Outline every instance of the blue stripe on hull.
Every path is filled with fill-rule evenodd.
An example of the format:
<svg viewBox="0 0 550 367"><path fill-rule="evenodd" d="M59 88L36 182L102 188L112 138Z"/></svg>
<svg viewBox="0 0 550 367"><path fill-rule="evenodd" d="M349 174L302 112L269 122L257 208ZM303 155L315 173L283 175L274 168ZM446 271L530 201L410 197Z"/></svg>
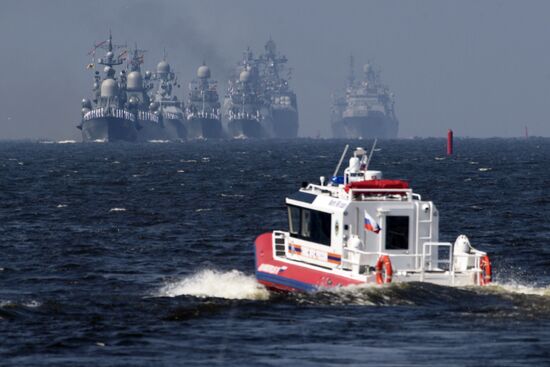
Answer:
<svg viewBox="0 0 550 367"><path fill-rule="evenodd" d="M307 292L311 292L317 290L317 287L311 284L302 282L295 280L264 272L256 271L256 277L258 280L262 280L273 283L282 285L288 287Z"/></svg>

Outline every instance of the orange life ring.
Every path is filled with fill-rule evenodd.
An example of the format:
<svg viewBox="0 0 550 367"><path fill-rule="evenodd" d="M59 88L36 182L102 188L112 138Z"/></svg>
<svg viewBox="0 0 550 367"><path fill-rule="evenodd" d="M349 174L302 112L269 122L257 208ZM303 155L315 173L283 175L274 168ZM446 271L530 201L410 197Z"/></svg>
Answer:
<svg viewBox="0 0 550 367"><path fill-rule="evenodd" d="M393 272L391 262L389 256L385 255L381 255L375 267L376 275L376 282L379 284L387 283L391 283L392 279ZM384 268L385 277L382 272Z"/></svg>
<svg viewBox="0 0 550 367"><path fill-rule="evenodd" d="M484 285L488 285L486 284L491 283L492 279L491 280L492 272L491 263L489 259L488 255L483 255L480 259L480 267L481 271L479 280L479 284L483 286Z"/></svg>

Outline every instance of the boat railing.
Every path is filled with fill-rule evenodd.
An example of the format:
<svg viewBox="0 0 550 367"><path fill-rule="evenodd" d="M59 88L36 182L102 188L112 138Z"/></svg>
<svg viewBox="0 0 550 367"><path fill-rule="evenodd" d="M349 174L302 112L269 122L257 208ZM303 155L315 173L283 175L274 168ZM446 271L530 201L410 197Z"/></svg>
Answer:
<svg viewBox="0 0 550 367"><path fill-rule="evenodd" d="M420 282L435 275L440 276L441 272L449 276L449 284L454 286L455 280L455 264L458 259L466 259L467 263L473 265L466 269L475 273L478 278L482 272L480 264L481 257L487 254L485 252L474 250L470 253L458 254L453 254L453 244L446 242L427 242L423 244L422 252L417 254L409 254L405 253L395 254L379 251L363 251L358 249L348 248L343 249L342 265L368 266L372 266L372 261L368 261L360 257L351 258L349 254L363 255L378 258L382 256L388 256L390 260L401 258L405 258L412 259L414 264L420 263L419 267L393 269L396 271L405 273L409 272L420 273ZM441 249L445 249L448 255L441 256ZM432 255L437 254L437 256Z"/></svg>

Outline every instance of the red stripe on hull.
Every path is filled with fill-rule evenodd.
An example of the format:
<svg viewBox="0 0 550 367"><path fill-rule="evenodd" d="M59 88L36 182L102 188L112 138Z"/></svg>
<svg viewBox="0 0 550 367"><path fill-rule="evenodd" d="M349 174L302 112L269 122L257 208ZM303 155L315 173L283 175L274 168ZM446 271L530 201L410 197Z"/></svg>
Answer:
<svg viewBox="0 0 550 367"><path fill-rule="evenodd" d="M294 291L298 290L303 291L311 290L322 287L329 287L344 286L364 283L362 281L348 278L326 272L320 271L289 263L276 260L273 257L272 233L264 233L255 240L256 272L259 282L272 289L277 289L283 291Z"/></svg>

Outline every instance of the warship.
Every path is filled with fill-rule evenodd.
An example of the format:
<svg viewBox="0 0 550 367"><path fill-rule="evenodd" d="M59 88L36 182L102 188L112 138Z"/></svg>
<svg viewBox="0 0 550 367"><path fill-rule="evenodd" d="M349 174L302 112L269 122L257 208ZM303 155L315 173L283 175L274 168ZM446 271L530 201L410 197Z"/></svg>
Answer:
<svg viewBox="0 0 550 367"><path fill-rule="evenodd" d="M230 137L235 138L261 138L270 137L271 129L269 116L267 116L262 99L260 81L257 62L249 48L244 55L244 59L237 68L236 75L231 78L228 83L228 87L224 102L224 116L228 122L227 129Z"/></svg>
<svg viewBox="0 0 550 367"><path fill-rule="evenodd" d="M104 142L127 141L137 141L137 124L136 117L127 106L126 94L124 93L125 85L125 71L121 71L120 79L117 80L114 67L123 64L124 52L115 57L115 50L124 47L119 45L113 45L111 33L108 40L95 44L93 49L89 53L92 57L92 63L88 64L87 69L96 69L97 65L104 65L103 77L98 70L94 71L93 95L92 100L86 98L82 100L81 123L77 126L82 132L83 142ZM96 60L95 53L98 48L106 50L105 56Z"/></svg>
<svg viewBox="0 0 550 367"><path fill-rule="evenodd" d="M375 71L371 64L364 65L364 78L357 82L354 76L354 66L353 57L350 57L350 73L348 79L348 85L345 92L345 96L341 96L334 99L331 111L331 124L334 137L339 138L357 138L361 139L374 138L391 139L397 137L399 123L396 117L394 107L394 95L380 81L380 73Z"/></svg>
<svg viewBox="0 0 550 367"><path fill-rule="evenodd" d="M224 136L221 120L220 105L216 82L210 81L211 73L209 67L203 63L197 70L197 79L193 81L189 84L189 96L185 112L186 118L186 126L189 139L197 139L220 138Z"/></svg>
<svg viewBox="0 0 550 367"><path fill-rule="evenodd" d="M187 130L184 123L183 102L178 100L177 96L173 95L173 89L180 87L175 73L171 71L171 66L166 60L166 56L157 64L156 71L152 76L153 81L157 86L156 90L151 99L154 101L148 106L151 111L161 118L164 129L163 136L167 137L169 140L180 141L187 138Z"/></svg>
<svg viewBox="0 0 550 367"><path fill-rule="evenodd" d="M140 50L136 46L128 63L128 72L126 76L122 74L121 79L126 82L124 87L128 108L137 118L137 141L144 142L155 140L168 140L169 137L163 123L160 108L153 112L150 108L156 106L151 101L149 93L153 88L152 73L147 70L143 76L141 72L141 65L143 62L145 50Z"/></svg>
<svg viewBox="0 0 550 367"><path fill-rule="evenodd" d="M299 124L298 119L298 111L296 94L290 89L288 81L290 80L290 68L286 78L282 77L287 59L284 55L282 56L277 55L276 44L271 38L264 46L265 53L258 58L258 63L260 67L260 80L263 100L269 110L269 115L271 118L273 137L284 138L293 138L297 137Z"/></svg>

